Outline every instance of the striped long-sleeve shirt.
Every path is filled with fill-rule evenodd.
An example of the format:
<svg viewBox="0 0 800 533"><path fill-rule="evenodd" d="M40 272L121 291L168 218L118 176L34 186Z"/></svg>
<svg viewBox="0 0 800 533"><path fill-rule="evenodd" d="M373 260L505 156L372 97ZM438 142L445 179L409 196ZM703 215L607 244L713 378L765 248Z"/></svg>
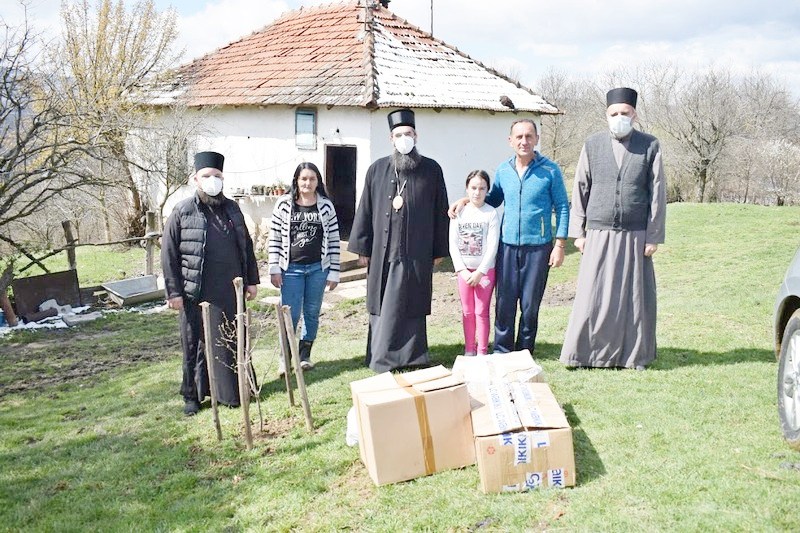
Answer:
<svg viewBox="0 0 800 533"><path fill-rule="evenodd" d="M290 222L294 202L290 194L285 194L278 199L273 209L270 227L270 233L268 249L270 275L279 274L288 268L291 244L290 239ZM321 263L323 269L329 269L327 281L339 282L340 270L340 242L338 221L333 204L329 199L317 195L317 208L322 222L323 232L321 251Z"/></svg>

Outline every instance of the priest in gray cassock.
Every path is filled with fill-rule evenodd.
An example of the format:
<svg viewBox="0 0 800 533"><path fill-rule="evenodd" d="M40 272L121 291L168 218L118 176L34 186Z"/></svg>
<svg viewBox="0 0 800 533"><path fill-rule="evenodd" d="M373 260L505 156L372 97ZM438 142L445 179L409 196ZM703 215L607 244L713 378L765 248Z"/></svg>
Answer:
<svg viewBox="0 0 800 533"><path fill-rule="evenodd" d="M577 165L573 187L569 234L582 254L575 298L560 359L568 367L621 367L642 370L656 358L656 283L652 257L665 237L666 188L660 147L657 138L632 128L636 115L637 92L629 88L615 88L608 92L606 114L609 130L594 134L586 140Z"/></svg>
<svg viewBox="0 0 800 533"><path fill-rule="evenodd" d="M350 235L348 250L359 255L359 264L368 267L367 292L367 308L369 315L369 332L367 344L366 363L376 372L429 365L426 318L431 312L433 266L448 255L448 199L442 169L436 161L419 155L416 145L415 115L410 109L401 109L388 114L390 139L394 146L392 155L376 160L368 169L363 190Z"/></svg>

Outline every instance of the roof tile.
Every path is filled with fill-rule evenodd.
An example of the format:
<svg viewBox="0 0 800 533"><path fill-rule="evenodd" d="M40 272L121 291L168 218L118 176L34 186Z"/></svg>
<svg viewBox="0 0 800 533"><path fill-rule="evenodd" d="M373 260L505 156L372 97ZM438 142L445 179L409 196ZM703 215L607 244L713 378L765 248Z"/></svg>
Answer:
<svg viewBox="0 0 800 533"><path fill-rule="evenodd" d="M302 9L284 14L272 24L181 67L170 85L160 87L151 102L157 105L183 98L190 106L255 104L328 105L379 107L402 106L444 108L467 108L497 111L512 111L500 103L500 95L510 97L517 110L557 114L557 109L530 90L512 81L395 15L384 7L365 8L363 1L351 1Z"/></svg>

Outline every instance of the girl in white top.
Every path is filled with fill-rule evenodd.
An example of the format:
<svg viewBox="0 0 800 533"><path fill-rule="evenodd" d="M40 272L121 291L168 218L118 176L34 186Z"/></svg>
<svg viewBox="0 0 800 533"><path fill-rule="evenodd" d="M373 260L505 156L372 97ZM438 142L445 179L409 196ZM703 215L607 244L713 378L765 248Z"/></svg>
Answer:
<svg viewBox="0 0 800 533"><path fill-rule="evenodd" d="M487 173L481 169L470 172L466 180L466 192L470 201L450 224L449 235L449 243L450 253L458 279L458 288L461 300L465 343L465 355L486 354L488 350L488 339L490 327L489 312L492 293L495 285L495 260L499 239L499 221L496 209L484 202L491 183Z"/></svg>

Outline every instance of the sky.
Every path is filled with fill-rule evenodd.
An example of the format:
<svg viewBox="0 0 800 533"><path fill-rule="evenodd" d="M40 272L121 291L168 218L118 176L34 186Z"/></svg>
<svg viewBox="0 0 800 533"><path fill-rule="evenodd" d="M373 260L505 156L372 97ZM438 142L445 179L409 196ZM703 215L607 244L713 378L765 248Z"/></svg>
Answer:
<svg viewBox="0 0 800 533"><path fill-rule="evenodd" d="M670 62L689 71L720 67L742 75L758 72L770 73L800 100L800 0L616 0L611 2L596 0L564 0L546 2L535 0L392 0L388 7L399 16L426 31L431 30L431 1L433 5L433 35L476 59L518 79L532 88L539 77L552 68L570 75L590 77L613 70L622 70L650 62ZM158 10L174 8L178 16L179 48L185 50L184 63L262 28L286 11L332 1L306 0L154 0ZM45 35L58 36L60 0L27 0L29 20ZM19 0L0 0L0 18L12 26L22 18Z"/></svg>

